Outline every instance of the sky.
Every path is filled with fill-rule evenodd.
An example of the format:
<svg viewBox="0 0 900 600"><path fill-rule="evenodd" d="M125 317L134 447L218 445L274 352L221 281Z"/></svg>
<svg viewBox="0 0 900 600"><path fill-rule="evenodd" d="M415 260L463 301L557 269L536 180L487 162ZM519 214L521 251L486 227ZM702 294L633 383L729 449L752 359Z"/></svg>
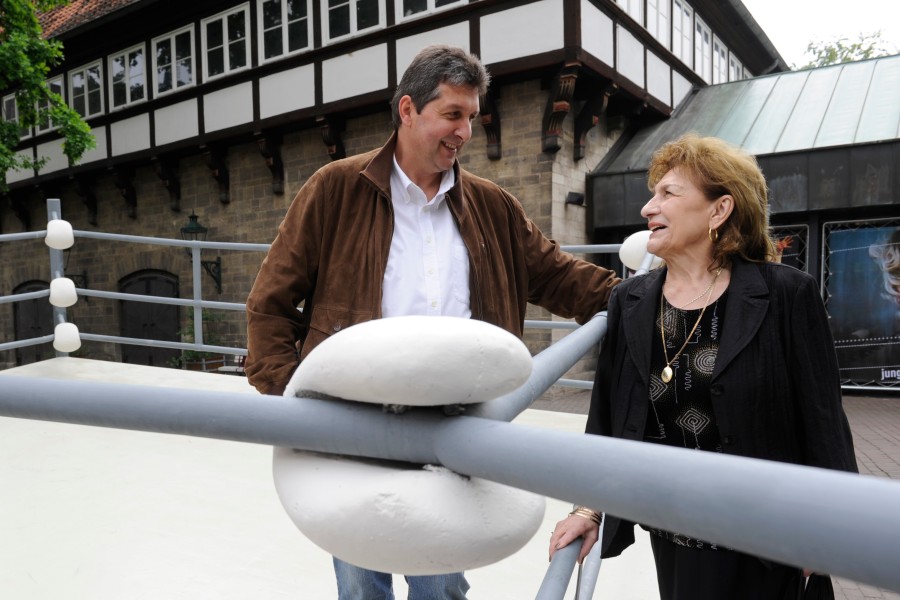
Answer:
<svg viewBox="0 0 900 600"><path fill-rule="evenodd" d="M800 67L808 63L811 57L805 56L809 41L831 41L845 36L852 42L857 40L860 33L873 33L881 29L884 44L900 54L900 1L891 0L741 0L766 33L788 65Z"/></svg>

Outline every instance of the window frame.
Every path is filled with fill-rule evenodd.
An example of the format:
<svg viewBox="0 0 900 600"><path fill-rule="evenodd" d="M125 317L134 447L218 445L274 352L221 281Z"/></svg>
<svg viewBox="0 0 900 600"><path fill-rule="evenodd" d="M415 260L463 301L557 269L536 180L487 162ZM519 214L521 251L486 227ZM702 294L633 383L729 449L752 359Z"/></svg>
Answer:
<svg viewBox="0 0 900 600"><path fill-rule="evenodd" d="M196 86L197 82L195 33L193 24L188 25L152 39L150 47L152 59L152 86L154 97L160 97L178 92ZM187 32L190 37L190 54L189 59L191 71L191 79L189 83L181 85L176 84L178 80L175 74L175 65L179 62L175 53L175 38ZM170 42L172 49L172 53L170 67L172 67L172 86L167 90L160 90L159 69L157 46L162 41Z"/></svg>
<svg viewBox="0 0 900 600"><path fill-rule="evenodd" d="M711 28L698 16L695 13L694 24L694 66L693 70L707 83L711 83L712 79L712 58L713 36Z"/></svg>
<svg viewBox="0 0 900 600"><path fill-rule="evenodd" d="M8 122L14 122L18 125L20 116L16 97L16 93L11 93L0 98L0 118ZM27 139L32 137L32 129L28 127L19 126L19 139L22 140ZM14 114L14 119L8 119L6 111L7 102L11 100L12 102L12 107Z"/></svg>
<svg viewBox="0 0 900 600"><path fill-rule="evenodd" d="M58 94L63 98L63 102L66 103L65 90L65 80L64 75L60 74L47 79L45 82L49 89L52 84L58 86ZM46 125L43 125L40 121L40 117L34 127L35 136L51 132L58 128L53 122L48 115ZM45 103L39 100L36 107L38 111L49 109L49 100ZM53 92L52 88L50 91Z"/></svg>
<svg viewBox="0 0 900 600"><path fill-rule="evenodd" d="M109 111L112 112L118 111L147 101L148 97L146 47L145 43L141 43L124 49L116 53L108 55L107 60L107 82L110 101ZM117 58L124 56L126 59L126 81L130 79L129 74L130 69L127 58L135 51L140 51L143 57L143 71L141 75L143 86L143 97L136 99L131 98L131 91L130 87L126 85L127 101L121 105L115 105L115 92L114 71L112 67L113 61Z"/></svg>
<svg viewBox="0 0 900 600"><path fill-rule="evenodd" d="M201 20L200 28L202 61L202 74L204 82L217 79L252 68L252 55L251 51L252 25L249 1ZM230 42L227 35L227 20L229 16L243 12L246 26L246 34L243 39L246 60L243 66L233 68L228 64L229 54L226 50ZM223 31L223 44L224 72L213 75L209 75L209 50L207 36L207 25L215 21L222 21L225 25Z"/></svg>
<svg viewBox="0 0 900 600"><path fill-rule="evenodd" d="M712 58L712 84L724 83L729 81L729 57L730 53L729 49L721 39L714 34L712 44L713 55Z"/></svg>
<svg viewBox="0 0 900 600"><path fill-rule="evenodd" d="M354 10L360 0L346 0L345 3L351 6L350 17L349 32L335 37L331 37L329 25L329 11L333 8L338 8L328 6L328 0L322 0L321 9L322 42L323 46L337 43L345 40L364 35L386 28L386 4L385 0L377 0L379 13L378 23L363 30L358 30L356 24L356 10Z"/></svg>
<svg viewBox="0 0 900 600"><path fill-rule="evenodd" d="M694 8L685 0L673 0L672 23L672 51L674 55L686 65L693 69L694 59ZM679 13L677 21L678 26L676 30L675 7L677 3L679 7ZM676 49L676 31L677 31L678 44Z"/></svg>
<svg viewBox="0 0 900 600"><path fill-rule="evenodd" d="M417 19L422 17L452 9L462 5L468 4L471 0L453 0L449 5L438 7L434 6L437 0L425 0L427 4L427 8L422 11L408 15L403 14L403 0L394 0L395 14L395 23L401 23Z"/></svg>
<svg viewBox="0 0 900 600"><path fill-rule="evenodd" d="M94 61L73 69L68 72L68 80L69 106L78 112L75 106L75 98L74 79L75 75L81 73L85 80L85 90L84 94L85 102L85 114L79 113L83 119L87 120L105 113L105 83L103 71L103 59L98 59ZM89 108L90 104L89 100L89 92L87 88L87 72L93 67L97 68L99 75L98 79L99 83L100 108L99 112L90 113Z"/></svg>
<svg viewBox="0 0 900 600"><path fill-rule="evenodd" d="M744 67L741 61L732 53L730 53L728 64L729 81L737 81L746 79L746 75Z"/></svg>
<svg viewBox="0 0 900 600"><path fill-rule="evenodd" d="M314 48L314 23L313 0L300 0L306 4L307 12L306 18L307 46L292 51L286 49L289 44L284 44L288 39L289 28L290 22L286 18L287 0L279 0L282 4L282 22L279 27L281 32L284 51L280 54L270 57L265 56L265 34L263 14L263 6L265 2L274 0L256 0L257 18L257 48L260 65L307 52Z"/></svg>
<svg viewBox="0 0 900 600"><path fill-rule="evenodd" d="M614 0L615 3L630 17L636 22L642 26L644 26L644 0Z"/></svg>
<svg viewBox="0 0 900 600"><path fill-rule="evenodd" d="M646 28L650 34L666 48L671 50L672 46L672 33L671 29L672 15L672 5L671 0L647 0L646 13ZM654 26L651 28L651 20ZM660 6L664 9L660 11Z"/></svg>

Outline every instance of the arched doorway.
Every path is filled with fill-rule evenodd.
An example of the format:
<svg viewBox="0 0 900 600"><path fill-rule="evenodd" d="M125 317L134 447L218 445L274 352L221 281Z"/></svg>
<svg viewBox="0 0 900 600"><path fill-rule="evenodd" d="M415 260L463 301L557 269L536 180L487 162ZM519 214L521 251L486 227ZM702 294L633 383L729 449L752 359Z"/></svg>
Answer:
<svg viewBox="0 0 900 600"><path fill-rule="evenodd" d="M54 330L53 319L53 308L47 297L13 303L15 336L15 340L24 340L52 334ZM16 365L22 365L28 364L55 357L55 352L50 342L39 345L16 349ZM47 282L35 280L23 283L13 290L13 294L27 293L46 290L50 287Z"/></svg>
<svg viewBox="0 0 900 600"><path fill-rule="evenodd" d="M121 335L125 337L171 341L179 341L179 306L172 305L122 300L120 304ZM174 298L179 297L178 277L170 273L156 270L143 270L124 277L119 284L120 293L127 293ZM181 354L179 350L146 346L122 345L122 362L127 363L154 366L172 366L172 360Z"/></svg>

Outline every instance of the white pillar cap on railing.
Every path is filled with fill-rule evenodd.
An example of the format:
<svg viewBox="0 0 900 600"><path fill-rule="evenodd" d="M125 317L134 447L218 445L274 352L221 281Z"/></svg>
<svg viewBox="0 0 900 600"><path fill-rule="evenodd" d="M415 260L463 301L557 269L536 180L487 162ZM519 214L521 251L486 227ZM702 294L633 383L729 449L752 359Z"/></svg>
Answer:
<svg viewBox="0 0 900 600"><path fill-rule="evenodd" d="M45 242L49 247L59 250L64 250L70 248L74 243L74 233L71 224L67 221L60 219L53 219L48 221Z"/></svg>
<svg viewBox="0 0 900 600"><path fill-rule="evenodd" d="M633 271L639 270L647 253L647 245L651 232L648 230L641 230L627 237L623 242L619 250L619 257L625 266ZM648 269L652 270L660 266L663 261L655 256Z"/></svg>
<svg viewBox="0 0 900 600"><path fill-rule="evenodd" d="M54 337L53 346L56 351L66 353L74 352L81 347L81 343L79 331L76 325L68 322L56 324L54 332Z"/></svg>
<svg viewBox="0 0 900 600"><path fill-rule="evenodd" d="M53 306L63 308L74 305L77 301L77 294L75 285L72 279L65 277L60 277L53 279L50 283L50 292L49 301Z"/></svg>

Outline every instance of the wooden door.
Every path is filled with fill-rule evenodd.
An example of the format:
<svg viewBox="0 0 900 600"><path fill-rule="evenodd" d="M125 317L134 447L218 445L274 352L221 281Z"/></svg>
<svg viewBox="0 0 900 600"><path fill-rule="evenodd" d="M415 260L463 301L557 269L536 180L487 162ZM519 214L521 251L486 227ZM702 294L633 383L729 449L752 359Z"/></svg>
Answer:
<svg viewBox="0 0 900 600"><path fill-rule="evenodd" d="M143 339L173 341L180 341L178 333L179 325L179 306L133 301L120 301L120 320L122 336ZM120 292L174 298L179 296L177 276L163 271L147 270L134 273L120 280ZM122 362L127 363L154 366L174 366L171 361L181 354L179 350L146 346L122 345Z"/></svg>

